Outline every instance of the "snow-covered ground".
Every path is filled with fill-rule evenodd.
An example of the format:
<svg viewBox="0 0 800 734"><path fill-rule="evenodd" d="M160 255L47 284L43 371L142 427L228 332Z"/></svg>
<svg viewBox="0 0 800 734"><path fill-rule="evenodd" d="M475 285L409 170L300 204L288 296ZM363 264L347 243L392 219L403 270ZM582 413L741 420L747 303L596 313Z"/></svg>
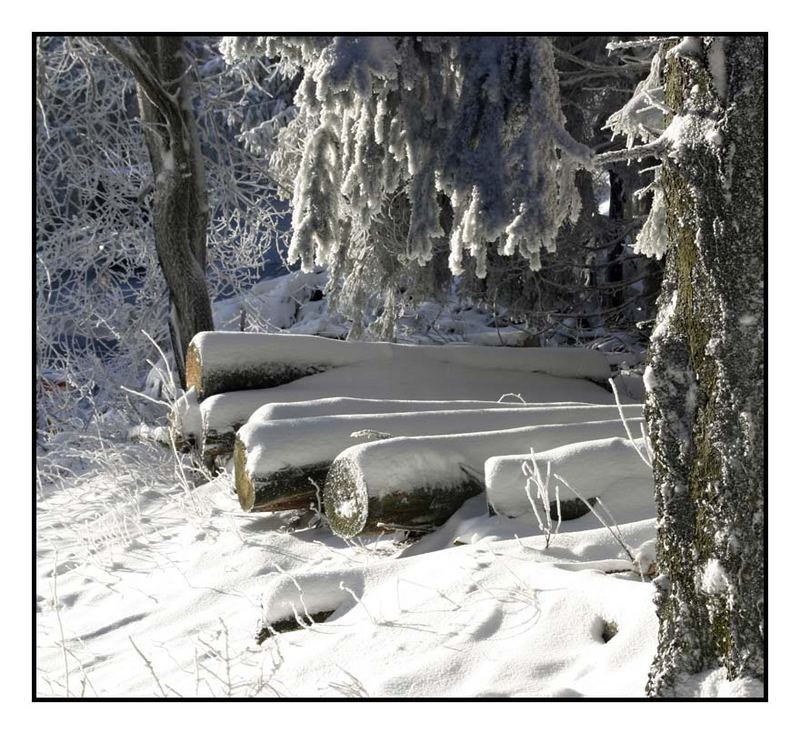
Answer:
<svg viewBox="0 0 800 734"><path fill-rule="evenodd" d="M171 459L154 446L132 444L128 475L83 477L40 499L38 517L38 695L160 696L641 696L655 646L657 623L651 602L652 586L640 578L609 531L587 517L565 524L547 549L531 515L508 520L486 514L485 497L471 499L444 527L414 543L395 535L346 543L314 523L314 513L242 514L227 475L194 489L173 481ZM614 512L626 543L635 550L652 544L654 520L626 523L623 508ZM262 624L295 616L308 628L276 635L257 645L254 639ZM310 623L305 615L336 610L324 623Z"/></svg>
<svg viewBox="0 0 800 734"><path fill-rule="evenodd" d="M485 493L469 499L444 526L422 537L395 532L346 540L334 536L315 509L249 515L240 510L229 472L203 480L185 457L179 459L141 430L138 441L99 441L103 463L39 484L37 507L37 692L38 696L193 697L642 697L655 649L658 625L652 600L655 517L649 471L624 470L624 483L612 487L602 463L569 474L581 452L573 446L561 457L554 445L547 454L586 497L604 496L598 513L563 522L548 541L535 512L523 512L526 493L522 474L516 492L507 470L501 490L514 518L489 512ZM312 299L317 276L292 275L262 285L250 298L265 300L255 309L276 319L274 326L296 333L325 333L333 328L321 301ZM542 373L522 400L587 402L587 393L603 394L596 404L614 404L611 395L585 380L562 378L556 391L551 376ZM486 327L486 316L467 312L466 325L448 340L503 343L504 335ZM625 404L641 400L641 379L628 372L616 379ZM504 395L509 371L488 369L484 386L495 400ZM712 676L687 689L689 693L735 695ZM242 300L217 305L218 327L241 314ZM632 462L640 461L631 441L610 443L615 451L630 450ZM435 342L428 327L406 341ZM602 443L592 434L591 457Z"/></svg>

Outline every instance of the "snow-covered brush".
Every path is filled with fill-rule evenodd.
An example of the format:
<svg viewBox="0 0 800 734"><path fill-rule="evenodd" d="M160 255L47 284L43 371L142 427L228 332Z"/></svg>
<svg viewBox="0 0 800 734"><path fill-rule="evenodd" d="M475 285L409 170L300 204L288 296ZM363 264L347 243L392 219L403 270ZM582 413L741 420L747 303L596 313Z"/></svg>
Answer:
<svg viewBox="0 0 800 734"><path fill-rule="evenodd" d="M152 342L168 344L169 311L164 280L154 246L151 203L154 182L140 119L135 112L135 84L132 76L91 37L41 37L36 42L37 155L36 160L36 273L37 423L39 445L46 446L57 433L83 430L110 409L128 417L132 425L155 417L132 403L119 384L138 388L147 382L148 363L154 355ZM267 177L260 159L236 141L228 117L244 114L231 100L244 93L242 78L225 71L218 51L204 38L187 40L198 125L205 157L209 207L207 282L211 299L243 292L261 276L267 250L280 247L286 230L280 226L285 213L273 195L274 183ZM273 107L266 92L247 88L248 111L258 106Z"/></svg>
<svg viewBox="0 0 800 734"><path fill-rule="evenodd" d="M554 478L563 483L565 487L571 491L578 499L582 501L593 515L601 522L624 552L629 559L634 568L638 568L635 556L632 550L625 542L619 527L610 511L600 498L596 498L596 504L607 514L607 518L600 514L590 501L585 498L582 494L568 483L563 477L554 472Z"/></svg>
<svg viewBox="0 0 800 734"><path fill-rule="evenodd" d="M642 460L651 470L653 466L653 454L649 439L646 432L644 423L640 421L640 432L642 441L644 445L644 453L639 447L637 441L634 440L628 421L625 416L622 409L622 405L619 397L618 390L613 378L609 378L609 383L615 399L615 403L628 438L632 446Z"/></svg>
<svg viewBox="0 0 800 734"><path fill-rule="evenodd" d="M526 477L525 492L537 520L538 526L545 536L545 548L549 548L551 536L558 534L561 523L560 487L555 485L553 502L558 519L554 527L551 509L550 487L551 479L551 465L548 461L545 478L543 480L537 461L535 451L531 447L530 454L530 461L522 464L522 473ZM535 497L532 493L531 487L535 488Z"/></svg>

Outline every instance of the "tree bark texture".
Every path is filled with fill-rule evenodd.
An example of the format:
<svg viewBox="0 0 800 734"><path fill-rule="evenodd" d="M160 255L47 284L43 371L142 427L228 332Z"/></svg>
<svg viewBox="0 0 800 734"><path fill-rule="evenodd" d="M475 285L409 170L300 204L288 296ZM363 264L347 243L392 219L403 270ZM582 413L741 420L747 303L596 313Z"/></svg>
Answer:
<svg viewBox="0 0 800 734"><path fill-rule="evenodd" d="M763 679L764 637L764 457L763 453L764 389L763 335L764 315L764 38L756 36L706 39L668 56L665 79L667 104L679 115L681 134L663 164L662 181L666 201L669 238L664 284L649 357L646 413L654 454L658 532L657 611L660 625L658 647L647 687L650 696L680 695L686 677L724 667L728 678Z"/></svg>
<svg viewBox="0 0 800 734"><path fill-rule="evenodd" d="M169 292L171 310L170 328L176 364L182 385L186 387L185 358L190 340L197 332L214 330L211 306L205 279L207 230L209 213L204 166L189 91L189 70L181 36L131 36L129 49L108 38L99 39L109 52L129 68L136 78L141 119L154 177L153 217L157 255Z"/></svg>

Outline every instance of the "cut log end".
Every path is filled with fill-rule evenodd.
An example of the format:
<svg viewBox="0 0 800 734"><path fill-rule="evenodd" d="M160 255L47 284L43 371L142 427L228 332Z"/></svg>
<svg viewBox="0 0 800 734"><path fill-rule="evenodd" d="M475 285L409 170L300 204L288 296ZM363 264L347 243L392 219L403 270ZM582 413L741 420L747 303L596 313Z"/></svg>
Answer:
<svg viewBox="0 0 800 734"><path fill-rule="evenodd" d="M468 499L485 491L484 483L467 474L462 482L455 483L384 490L378 495L370 496L366 482L357 465L346 459L335 461L331 466L323 493L325 512L330 527L335 534L346 539L360 534L379 532L388 528L397 528L426 531L442 524Z"/></svg>
<svg viewBox="0 0 800 734"><path fill-rule="evenodd" d="M234 483L241 508L247 512L257 512L307 509L315 502L316 486L322 488L330 465L326 463L283 469L264 476L252 476L246 467L246 450L244 445L237 437L234 447Z"/></svg>
<svg viewBox="0 0 800 734"><path fill-rule="evenodd" d="M582 499L577 498L567 499L561 499L558 504L555 501L551 502L549 510L551 518L555 519L559 517L559 509L561 521L569 521L577 519L588 514L597 502L597 497L588 497L585 503Z"/></svg>
<svg viewBox="0 0 800 734"><path fill-rule="evenodd" d="M200 352L194 342L190 342L187 351L185 363L187 390L194 387L198 396L198 400L203 400L205 396L202 393L202 365Z"/></svg>
<svg viewBox="0 0 800 734"><path fill-rule="evenodd" d="M236 439L234 447L234 470L235 486L240 505L243 510L247 512L252 511L255 503L255 493L253 484L247 472L246 465L246 451L244 446L240 440Z"/></svg>
<svg viewBox="0 0 800 734"><path fill-rule="evenodd" d="M366 524L368 512L368 498L366 488L361 481L360 474L348 459L333 462L330 468L325 483L323 495L325 513L331 528L335 534L343 538L351 538L362 532Z"/></svg>

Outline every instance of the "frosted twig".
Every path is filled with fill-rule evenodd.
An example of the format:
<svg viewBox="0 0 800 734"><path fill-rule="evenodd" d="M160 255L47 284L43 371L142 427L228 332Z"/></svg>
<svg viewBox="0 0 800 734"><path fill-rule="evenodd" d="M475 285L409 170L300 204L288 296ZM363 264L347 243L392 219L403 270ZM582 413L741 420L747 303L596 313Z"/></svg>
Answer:
<svg viewBox="0 0 800 734"><path fill-rule="evenodd" d="M498 403L502 403L506 397L512 397L517 398L519 402L523 404L527 404L527 403L520 393L503 393L497 401Z"/></svg>
<svg viewBox="0 0 800 734"><path fill-rule="evenodd" d="M627 421L623 413L616 385L613 378L609 378L609 382L614 396L616 405L627 436L634 449L642 460L648 467L652 468L652 461L647 458L638 447L638 446L634 440Z"/></svg>
<svg viewBox="0 0 800 734"><path fill-rule="evenodd" d="M344 591L348 592L353 599L364 611L367 615L371 622L375 625L377 625L376 621L364 603L362 599L357 596L353 590L346 586L345 587L344 581L340 580L339 584L339 588Z"/></svg>
<svg viewBox="0 0 800 734"><path fill-rule="evenodd" d="M131 636L129 636L129 640L136 651L142 659L155 681L162 695L166 698L167 694L151 662L136 645Z"/></svg>
<svg viewBox="0 0 800 734"><path fill-rule="evenodd" d="M555 502L557 506L558 522L554 531L550 507L551 462L547 463L546 477L543 481L539 468L534 449L530 448L531 460L523 463L522 468L523 475L526 477L525 490L526 495L536 517L539 528L545 535L545 548L549 547L551 536L557 534L561 523L561 512L559 490L556 485ZM543 504L544 518L539 514L538 503ZM531 491L531 483L536 487L536 499L533 498Z"/></svg>
<svg viewBox="0 0 800 734"><path fill-rule="evenodd" d="M592 513L604 526L624 551L633 564L635 561L634 556L623 539L618 527L616 532L610 527L608 523L596 510L590 502L579 492L570 485L563 477L556 473L555 478L562 482L575 496L583 502ZM598 497L597 501L600 501Z"/></svg>
<svg viewBox="0 0 800 734"><path fill-rule="evenodd" d="M613 163L623 161L638 160L649 156L658 157L662 157L668 152L670 145L668 138L663 134L655 140L649 143L595 155L593 159L594 165L600 167Z"/></svg>
<svg viewBox="0 0 800 734"><path fill-rule="evenodd" d="M606 49L610 52L624 49L635 48L642 48L646 47L659 46L674 40L679 40L680 36L663 36L659 37L654 36L644 39L617 41L613 41L606 44Z"/></svg>

